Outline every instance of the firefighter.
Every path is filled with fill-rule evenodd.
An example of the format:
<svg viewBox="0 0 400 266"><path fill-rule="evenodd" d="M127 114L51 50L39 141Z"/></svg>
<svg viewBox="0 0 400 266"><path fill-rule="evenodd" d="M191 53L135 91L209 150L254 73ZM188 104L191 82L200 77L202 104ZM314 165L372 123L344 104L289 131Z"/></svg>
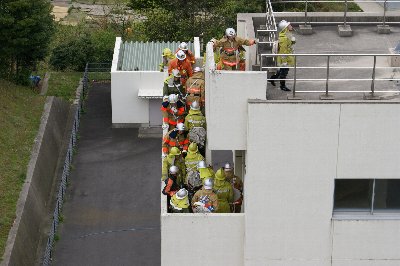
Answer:
<svg viewBox="0 0 400 266"><path fill-rule="evenodd" d="M243 183L241 178L235 175L234 174L232 165L228 163L226 163L224 167L224 171L226 176L226 180L231 184L233 188L237 190L237 193L241 193L238 195L238 199L235 200L231 206L232 212L236 213L240 213L243 200Z"/></svg>
<svg viewBox="0 0 400 266"><path fill-rule="evenodd" d="M168 196L171 197L180 189L180 185L178 182L178 177L179 169L177 166L173 165L169 167L169 173L168 177L165 181L165 186L162 191L163 194Z"/></svg>
<svg viewBox="0 0 400 266"><path fill-rule="evenodd" d="M177 166L179 170L178 174L177 175L177 184L181 186L184 184L184 178L186 175L185 163L183 158L181 155L181 153L177 147L172 147L170 153L163 159L162 166L162 179L163 181L167 179L168 175L168 170L169 170L171 166Z"/></svg>
<svg viewBox="0 0 400 266"><path fill-rule="evenodd" d="M207 167L205 161L200 161L198 164L198 168L200 176L200 180L201 179L203 184L206 179L209 178L213 179L215 175L215 174L211 166Z"/></svg>
<svg viewBox="0 0 400 266"><path fill-rule="evenodd" d="M186 83L186 103L188 110L192 102L196 101L202 106L200 107L204 107L205 99L205 88L204 73L200 67L195 67L193 71L194 72L193 76L188 79Z"/></svg>
<svg viewBox="0 0 400 266"><path fill-rule="evenodd" d="M168 72L170 74L171 74L173 69L177 69L180 71L181 77L181 83L184 87L187 79L193 75L193 72L191 64L187 59L186 61L186 54L181 50L180 50L175 54L176 58L172 60L171 61L169 65Z"/></svg>
<svg viewBox="0 0 400 266"><path fill-rule="evenodd" d="M206 132L206 119L205 117L200 110L199 102L195 101L191 103L191 106L188 114L185 118L185 122L184 122L186 130L188 130L189 134L189 140L198 144L201 152L204 157L205 150Z"/></svg>
<svg viewBox="0 0 400 266"><path fill-rule="evenodd" d="M171 60L175 58L174 54L172 52L169 48L164 48L162 55L162 58L163 62L159 64L160 70L160 72L164 72L167 71Z"/></svg>
<svg viewBox="0 0 400 266"><path fill-rule="evenodd" d="M201 188L202 184L197 166L200 161L204 161L204 157L199 153L197 144L193 142L189 146L187 155L185 158L186 171L186 175L185 184L186 184L191 195L190 198L195 192Z"/></svg>
<svg viewBox="0 0 400 266"><path fill-rule="evenodd" d="M163 119L163 129L173 130L172 129L179 123L183 123L184 121L185 107L184 101L180 100L178 95L176 94L171 94L168 96L164 96L161 108Z"/></svg>
<svg viewBox="0 0 400 266"><path fill-rule="evenodd" d="M204 182L202 189L196 192L192 199L192 208L194 213L199 212L203 213L216 212L218 209L219 204L217 195L213 192L213 181L211 178L207 178Z"/></svg>
<svg viewBox="0 0 400 266"><path fill-rule="evenodd" d="M185 132L185 127L183 123L178 123L176 127L170 131L163 137L162 144L162 153L164 157L169 152L172 147L178 147L181 152L186 153L188 149L189 143L188 135L186 131Z"/></svg>
<svg viewBox="0 0 400 266"><path fill-rule="evenodd" d="M211 40L214 44L214 48L222 48L220 55L221 61L222 62L221 66L223 70L240 70L238 65L240 60L239 57L239 47L244 45L249 46L254 45L257 41L250 39L244 39L236 36L236 31L232 28L227 28L225 32L225 36L219 40L214 40L216 39Z"/></svg>
<svg viewBox="0 0 400 266"><path fill-rule="evenodd" d="M181 83L181 79L180 81L181 76L179 70L175 69L173 69L172 72L172 74L167 77L164 82L163 93L163 95L177 94L181 99L185 97L184 93L185 91Z"/></svg>
<svg viewBox="0 0 400 266"><path fill-rule="evenodd" d="M291 24L285 20L281 20L278 25L279 34L278 49L278 54L293 54L293 46L296 41L294 36L292 36L291 32L293 28ZM277 64L280 68L275 74L271 76L270 83L275 87L275 83L274 79L280 78L280 89L284 91L291 91L286 85L286 81L285 80L288 74L289 70L289 66L294 67L294 56L283 55L277 57Z"/></svg>
<svg viewBox="0 0 400 266"><path fill-rule="evenodd" d="M188 49L188 44L185 42L181 42L176 52L176 53L180 50L181 50L186 54L186 58L193 66L195 63L195 57L193 53Z"/></svg>
<svg viewBox="0 0 400 266"><path fill-rule="evenodd" d="M226 179L225 173L221 167L215 174L213 191L217 194L219 206L217 212L220 213L230 213L231 211L230 205L233 201L234 193L233 195L233 190L231 185Z"/></svg>
<svg viewBox="0 0 400 266"><path fill-rule="evenodd" d="M190 203L189 204L188 192L185 188L181 188L180 190L171 197L170 204L170 208L172 213L189 213L189 209Z"/></svg>

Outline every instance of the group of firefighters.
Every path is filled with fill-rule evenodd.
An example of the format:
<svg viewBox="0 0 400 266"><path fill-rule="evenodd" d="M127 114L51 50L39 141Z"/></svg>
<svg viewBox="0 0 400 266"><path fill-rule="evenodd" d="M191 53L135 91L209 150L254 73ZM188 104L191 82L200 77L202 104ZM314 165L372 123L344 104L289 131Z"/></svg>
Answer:
<svg viewBox="0 0 400 266"><path fill-rule="evenodd" d="M165 184L162 193L167 196L168 208L170 212L179 213L199 212L203 213L214 212L221 213L240 212L243 199L243 181L233 173L233 166L227 163L215 172L211 165L207 165L205 161L206 130L205 105L205 91L204 72L199 66L193 67L196 63L194 55L188 48L188 44L182 41L174 54L170 49L166 48L162 52L163 61L160 65L160 71L168 71L169 76L165 79L163 89L163 99L161 107L163 120L162 159L162 180ZM256 41L237 37L234 28L228 28L225 32L225 36L219 40L212 39L216 57L217 69L230 70L244 70L244 52L243 45L250 46L256 43ZM282 90L289 90L282 79L286 78L291 57L283 56L277 60L281 63L281 68L269 81L275 85L273 79L280 77ZM292 29L289 22L283 21L279 24L286 40L286 33ZM281 46L280 53L287 53L287 49L291 47L292 43Z"/></svg>

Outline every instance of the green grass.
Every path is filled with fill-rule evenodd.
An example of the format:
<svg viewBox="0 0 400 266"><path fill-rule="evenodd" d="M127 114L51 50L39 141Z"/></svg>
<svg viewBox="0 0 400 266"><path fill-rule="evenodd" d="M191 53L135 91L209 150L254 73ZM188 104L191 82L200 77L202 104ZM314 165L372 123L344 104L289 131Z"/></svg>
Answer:
<svg viewBox="0 0 400 266"><path fill-rule="evenodd" d="M76 88L78 87L79 81L83 74L82 72L51 72L50 75L48 86L47 96L54 96L61 97L70 102L75 98Z"/></svg>
<svg viewBox="0 0 400 266"><path fill-rule="evenodd" d="M30 155L39 126L45 99L44 97L39 96L28 87L18 86L0 79L0 163L0 255L4 253L5 244L11 227L15 218L16 205L20 191L25 179L27 167Z"/></svg>
<svg viewBox="0 0 400 266"><path fill-rule="evenodd" d="M344 12L345 7L345 3L308 3L308 9L307 7L308 12ZM305 10L305 4L301 3L274 3L272 4L274 12L284 12L282 11L291 12L304 12ZM357 4L352 2L353 1L349 1L348 6L348 11L351 12L361 12L363 11Z"/></svg>

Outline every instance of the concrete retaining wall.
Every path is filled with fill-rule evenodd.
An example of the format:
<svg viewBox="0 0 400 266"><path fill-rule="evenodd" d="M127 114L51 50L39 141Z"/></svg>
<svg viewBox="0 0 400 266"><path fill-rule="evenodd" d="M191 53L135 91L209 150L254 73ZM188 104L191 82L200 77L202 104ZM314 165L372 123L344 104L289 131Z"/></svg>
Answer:
<svg viewBox="0 0 400 266"><path fill-rule="evenodd" d="M52 203L51 194L56 175L58 162L63 149L63 143L65 131L69 113L69 104L61 99L53 97L48 97L44 109L38 134L37 134L27 171L27 175L17 203L16 218L9 234L5 251L1 265L33 265L37 259L37 254L39 244L41 240L47 238L46 226L51 212L50 207Z"/></svg>

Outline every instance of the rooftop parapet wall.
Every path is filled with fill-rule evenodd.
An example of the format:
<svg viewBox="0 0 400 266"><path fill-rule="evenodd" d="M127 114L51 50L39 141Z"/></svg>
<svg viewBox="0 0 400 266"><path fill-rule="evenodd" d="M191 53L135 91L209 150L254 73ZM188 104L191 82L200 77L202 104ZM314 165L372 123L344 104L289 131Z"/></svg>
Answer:
<svg viewBox="0 0 400 266"><path fill-rule="evenodd" d="M266 92L267 76L265 72L247 71L220 71L215 69L212 43L207 43L207 54L205 74L206 80L206 106L207 128L208 147L212 150L246 150L247 112L247 99L266 99Z"/></svg>

